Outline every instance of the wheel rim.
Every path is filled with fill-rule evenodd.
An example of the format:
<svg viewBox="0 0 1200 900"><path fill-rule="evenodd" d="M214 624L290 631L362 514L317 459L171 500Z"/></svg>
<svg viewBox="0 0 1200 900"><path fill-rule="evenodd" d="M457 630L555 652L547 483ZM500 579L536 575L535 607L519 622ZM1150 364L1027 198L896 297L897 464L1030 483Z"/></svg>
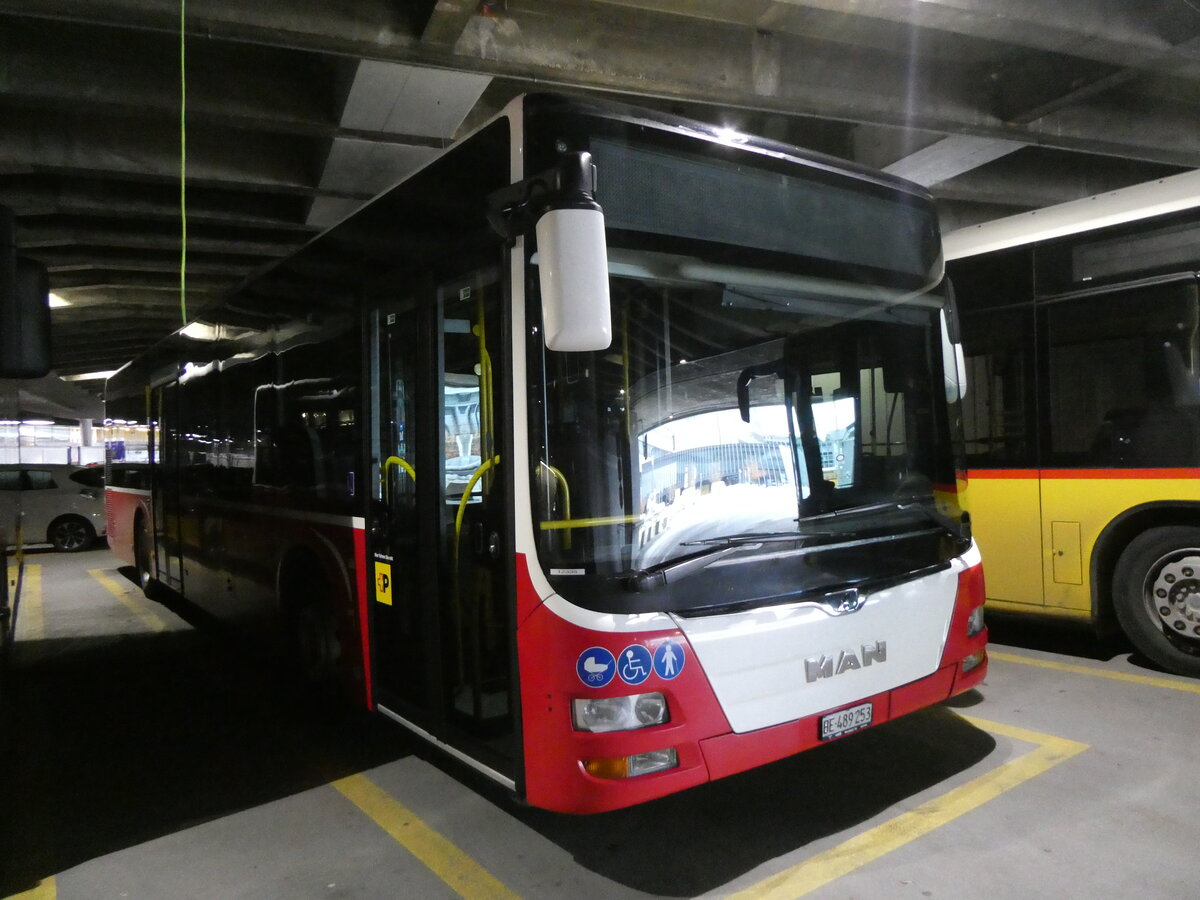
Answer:
<svg viewBox="0 0 1200 900"><path fill-rule="evenodd" d="M1175 551L1160 558L1149 570L1143 593L1147 613L1177 645L1182 645L1192 653L1200 653L1200 549L1190 548Z"/></svg>
<svg viewBox="0 0 1200 900"><path fill-rule="evenodd" d="M73 520L67 520L58 524L55 528L53 544L65 550L74 550L82 548L86 543L88 538L86 524Z"/></svg>

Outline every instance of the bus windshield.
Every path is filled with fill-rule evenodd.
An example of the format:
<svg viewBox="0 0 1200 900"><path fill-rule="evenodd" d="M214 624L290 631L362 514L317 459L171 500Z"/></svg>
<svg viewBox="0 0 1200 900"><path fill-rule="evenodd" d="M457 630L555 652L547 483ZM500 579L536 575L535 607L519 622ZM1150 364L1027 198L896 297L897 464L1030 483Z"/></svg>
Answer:
<svg viewBox="0 0 1200 900"><path fill-rule="evenodd" d="M899 577L948 560L963 547L957 524L934 504L934 485L954 485L955 474L942 365L940 259L932 208L899 191L716 145L702 156L694 140L679 145L639 132L634 139L592 138L608 238L613 340L609 349L593 353L551 352L534 342L530 369L534 523L544 571L570 599L607 610L708 608L726 602L780 602L762 572L773 570L784 593L832 590ZM792 561L756 569L748 587L744 563L766 559ZM527 282L536 301L536 252ZM669 587L703 570L679 592Z"/></svg>

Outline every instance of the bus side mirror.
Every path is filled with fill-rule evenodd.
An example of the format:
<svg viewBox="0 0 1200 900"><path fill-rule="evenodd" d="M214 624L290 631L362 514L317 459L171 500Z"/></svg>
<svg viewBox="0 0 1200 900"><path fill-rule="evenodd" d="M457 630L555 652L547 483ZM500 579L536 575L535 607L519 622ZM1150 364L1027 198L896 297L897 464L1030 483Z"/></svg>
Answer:
<svg viewBox="0 0 1200 900"><path fill-rule="evenodd" d="M0 378L40 378L50 371L50 320L48 278L44 265L16 256L14 218L10 210L0 207Z"/></svg>
<svg viewBox="0 0 1200 900"><path fill-rule="evenodd" d="M603 212L594 197L596 172L589 153L565 154L555 167L493 193L489 198L488 223L508 241L534 230L538 249L533 261L538 265L545 343L551 351L590 351L606 349L611 345L612 334L606 242Z"/></svg>
<svg viewBox="0 0 1200 900"><path fill-rule="evenodd" d="M965 398L967 391L967 385L964 354L961 342L952 340L950 324L945 309L939 315L941 329L942 359L946 402L953 403Z"/></svg>
<svg viewBox="0 0 1200 900"><path fill-rule="evenodd" d="M612 332L606 245L602 210L597 205L594 209L582 208L550 209L538 220L536 228L545 345L552 351L590 351L607 349L612 343Z"/></svg>

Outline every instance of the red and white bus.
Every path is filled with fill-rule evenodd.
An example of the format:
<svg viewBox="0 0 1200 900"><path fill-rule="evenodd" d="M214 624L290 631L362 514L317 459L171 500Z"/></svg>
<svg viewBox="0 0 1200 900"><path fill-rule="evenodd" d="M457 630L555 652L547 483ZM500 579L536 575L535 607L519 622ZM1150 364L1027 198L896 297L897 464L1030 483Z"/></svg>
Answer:
<svg viewBox="0 0 1200 900"><path fill-rule="evenodd" d="M146 447L114 446L108 494L110 543L151 588L165 586L227 620L282 623L311 678L332 681L539 807L579 813L617 809L757 766L940 701L978 685L986 673L981 560L956 502L955 426L960 390L934 205L922 188L805 151L668 116L540 95L521 99L409 178L256 279L108 381L108 419L148 430Z"/></svg>

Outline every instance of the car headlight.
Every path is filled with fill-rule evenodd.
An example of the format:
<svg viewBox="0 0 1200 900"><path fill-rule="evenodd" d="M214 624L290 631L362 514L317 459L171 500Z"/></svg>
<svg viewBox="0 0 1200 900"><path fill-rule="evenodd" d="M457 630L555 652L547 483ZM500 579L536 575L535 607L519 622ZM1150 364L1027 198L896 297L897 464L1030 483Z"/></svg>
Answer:
<svg viewBox="0 0 1200 900"><path fill-rule="evenodd" d="M576 730L598 733L639 729L669 722L668 705L663 694L656 692L618 697L578 699L572 700L572 718Z"/></svg>

